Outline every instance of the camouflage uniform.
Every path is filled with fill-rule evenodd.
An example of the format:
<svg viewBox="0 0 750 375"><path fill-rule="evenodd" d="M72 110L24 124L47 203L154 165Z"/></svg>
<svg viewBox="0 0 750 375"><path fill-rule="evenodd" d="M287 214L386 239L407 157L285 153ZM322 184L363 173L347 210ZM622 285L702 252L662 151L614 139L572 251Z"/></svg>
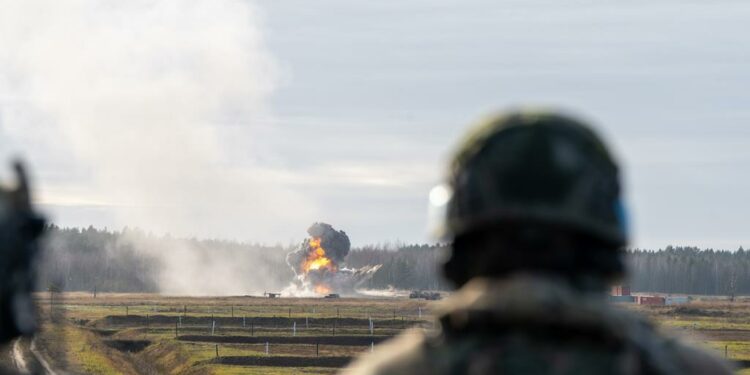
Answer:
<svg viewBox="0 0 750 375"><path fill-rule="evenodd" d="M566 286L563 280L520 274L504 280L474 279L442 304L437 313L441 329L431 334L425 334L420 330L410 330L378 347L373 354L363 357L346 370L344 374L572 374L731 374L731 369L720 360L660 333L647 321L636 315L611 306L601 294L582 293Z"/></svg>
<svg viewBox="0 0 750 375"><path fill-rule="evenodd" d="M444 276L463 288L441 304L437 312L439 329L429 335L413 329L377 348L374 353L354 363L345 373L364 374L730 374L729 366L712 356L658 332L647 320L609 305L604 292L608 282L623 275L622 249L627 243L627 216L620 197L619 168L605 145L587 125L573 118L557 113L523 110L492 118L476 127L460 146L450 165L448 183L429 194L433 210L440 222L434 229L451 241L451 256L444 265Z"/></svg>

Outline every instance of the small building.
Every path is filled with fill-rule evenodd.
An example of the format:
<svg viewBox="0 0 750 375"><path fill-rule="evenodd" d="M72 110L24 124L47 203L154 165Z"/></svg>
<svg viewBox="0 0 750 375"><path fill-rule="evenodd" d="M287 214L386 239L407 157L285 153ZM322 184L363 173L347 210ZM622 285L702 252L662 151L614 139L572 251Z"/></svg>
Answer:
<svg viewBox="0 0 750 375"><path fill-rule="evenodd" d="M634 303L635 301L635 297L633 296L628 295L624 296L611 295L607 297L609 301L615 303Z"/></svg>
<svg viewBox="0 0 750 375"><path fill-rule="evenodd" d="M665 297L657 296L636 296L636 303L642 305L661 305L661 306L665 305Z"/></svg>
<svg viewBox="0 0 750 375"><path fill-rule="evenodd" d="M689 303L690 299L688 296L666 296L665 299L665 305L677 305Z"/></svg>
<svg viewBox="0 0 750 375"><path fill-rule="evenodd" d="M615 285L617 286L612 286L611 293L612 296L629 296L631 295L631 291L629 286L625 285Z"/></svg>

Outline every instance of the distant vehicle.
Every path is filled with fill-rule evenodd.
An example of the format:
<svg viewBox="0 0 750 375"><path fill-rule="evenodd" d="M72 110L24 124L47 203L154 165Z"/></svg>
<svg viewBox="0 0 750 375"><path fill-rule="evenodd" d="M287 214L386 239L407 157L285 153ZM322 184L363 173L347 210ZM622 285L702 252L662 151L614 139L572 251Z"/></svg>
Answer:
<svg viewBox="0 0 750 375"><path fill-rule="evenodd" d="M442 296L437 292L432 292L420 290L415 290L410 293L409 298L414 299L436 300L438 300L442 299Z"/></svg>
<svg viewBox="0 0 750 375"><path fill-rule="evenodd" d="M336 293L332 293L327 295L323 298L334 299L340 298L340 295Z"/></svg>
<svg viewBox="0 0 750 375"><path fill-rule="evenodd" d="M276 293L264 292L264 296L267 296L269 298L276 298L280 296L280 293Z"/></svg>

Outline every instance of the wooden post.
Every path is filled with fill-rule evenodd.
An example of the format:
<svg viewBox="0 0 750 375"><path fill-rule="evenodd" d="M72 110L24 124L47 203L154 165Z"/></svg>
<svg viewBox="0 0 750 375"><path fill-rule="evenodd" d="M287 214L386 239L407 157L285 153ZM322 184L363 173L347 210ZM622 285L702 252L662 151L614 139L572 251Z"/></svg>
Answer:
<svg viewBox="0 0 750 375"><path fill-rule="evenodd" d="M179 337L178 336L178 323L176 320L175 325L175 338Z"/></svg>
<svg viewBox="0 0 750 375"><path fill-rule="evenodd" d="M337 319L340 318L340 312L338 306L337 309Z"/></svg>
<svg viewBox="0 0 750 375"><path fill-rule="evenodd" d="M725 358L728 358L728 345L725 345Z"/></svg>
<svg viewBox="0 0 750 375"><path fill-rule="evenodd" d="M252 319L251 322L251 336L254 336L254 319Z"/></svg>
<svg viewBox="0 0 750 375"><path fill-rule="evenodd" d="M129 312L127 304L125 307L126 307L126 315L125 313L126 317L129 316Z"/></svg>
<svg viewBox="0 0 750 375"><path fill-rule="evenodd" d="M316 342L316 357L319 357L319 342Z"/></svg>
<svg viewBox="0 0 750 375"><path fill-rule="evenodd" d="M186 305L183 305L183 317L187 316L186 315Z"/></svg>
<svg viewBox="0 0 750 375"><path fill-rule="evenodd" d="M291 308L289 308L288 311L288 317L291 318Z"/></svg>
<svg viewBox="0 0 750 375"><path fill-rule="evenodd" d="M233 319L234 315L234 308L235 307L231 306L231 316Z"/></svg>
<svg viewBox="0 0 750 375"><path fill-rule="evenodd" d="M218 344L215 345L216 358L219 358L219 351Z"/></svg>

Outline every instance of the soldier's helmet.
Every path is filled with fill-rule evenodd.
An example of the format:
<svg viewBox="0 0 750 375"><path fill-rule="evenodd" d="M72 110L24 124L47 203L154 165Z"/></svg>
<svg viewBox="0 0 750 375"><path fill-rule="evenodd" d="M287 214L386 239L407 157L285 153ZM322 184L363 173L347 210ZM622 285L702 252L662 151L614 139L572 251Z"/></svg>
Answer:
<svg viewBox="0 0 750 375"><path fill-rule="evenodd" d="M0 187L0 343L8 341L18 336L32 333L36 327L36 317L31 294L34 286L34 261L38 252L38 239L43 230L44 221L32 208L26 175L23 168L20 164L15 164L15 170L17 177L16 187Z"/></svg>
<svg viewBox="0 0 750 375"><path fill-rule="evenodd" d="M621 196L618 166L602 141L584 122L562 113L546 111L517 110L489 119L473 129L459 147L450 165L447 183L434 188L429 195L433 213L445 219L435 228L444 239L454 239L474 233L500 230L504 228L554 228L571 232L595 241L598 248L619 249L627 243L627 223Z"/></svg>

